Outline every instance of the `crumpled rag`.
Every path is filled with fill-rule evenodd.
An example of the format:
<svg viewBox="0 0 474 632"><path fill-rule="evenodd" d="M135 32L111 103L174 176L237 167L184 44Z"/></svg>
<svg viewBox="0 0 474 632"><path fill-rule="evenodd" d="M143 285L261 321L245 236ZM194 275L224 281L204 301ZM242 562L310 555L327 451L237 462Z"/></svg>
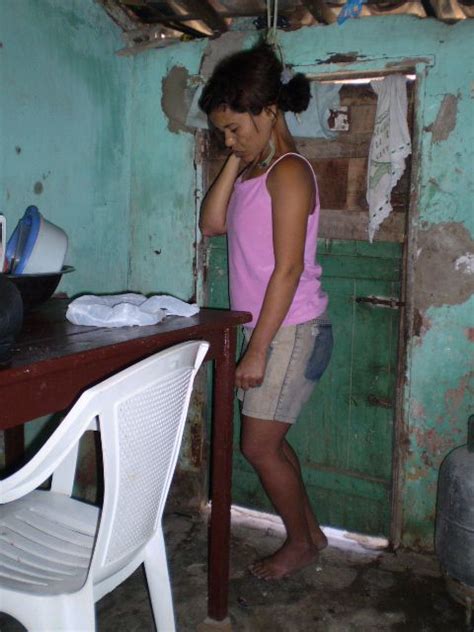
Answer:
<svg viewBox="0 0 474 632"><path fill-rule="evenodd" d="M144 326L156 324L168 315L174 315L188 317L199 312L199 307L195 304L190 304L169 295L158 295L148 298L140 294L132 293L103 296L85 295L73 300L67 307L66 317L72 324L103 327Z"/></svg>

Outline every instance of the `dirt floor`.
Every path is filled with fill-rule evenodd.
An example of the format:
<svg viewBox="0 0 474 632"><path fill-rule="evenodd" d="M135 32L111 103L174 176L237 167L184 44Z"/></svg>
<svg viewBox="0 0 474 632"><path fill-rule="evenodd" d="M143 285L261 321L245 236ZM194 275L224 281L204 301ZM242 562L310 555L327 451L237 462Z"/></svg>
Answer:
<svg viewBox="0 0 474 632"><path fill-rule="evenodd" d="M248 573L246 566L258 556L268 554L277 548L283 537L282 529L275 520L250 518L238 509L233 515L229 606L230 620L226 625L205 625L207 580L206 574L207 532L205 515L174 512L165 516L165 531L173 588L178 632L212 631L257 632L451 632L473 630L466 623L465 609L450 599L434 557L401 551L391 553L361 545L349 537L328 530L330 546L322 552L317 561L291 578L271 583L258 580ZM97 604L98 632L153 632L154 626L143 572L140 568L135 574ZM0 614L0 632L20 632L26 628Z"/></svg>

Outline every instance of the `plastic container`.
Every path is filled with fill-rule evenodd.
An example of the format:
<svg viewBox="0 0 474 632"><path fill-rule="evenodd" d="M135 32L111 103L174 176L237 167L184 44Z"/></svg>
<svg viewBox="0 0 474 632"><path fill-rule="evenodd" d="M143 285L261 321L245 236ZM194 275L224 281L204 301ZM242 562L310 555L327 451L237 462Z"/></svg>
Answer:
<svg viewBox="0 0 474 632"><path fill-rule="evenodd" d="M6 255L10 265L9 270L12 274L26 274L57 273L62 271L68 247L68 238L63 229L46 220L35 206L29 206L20 220L7 244Z"/></svg>

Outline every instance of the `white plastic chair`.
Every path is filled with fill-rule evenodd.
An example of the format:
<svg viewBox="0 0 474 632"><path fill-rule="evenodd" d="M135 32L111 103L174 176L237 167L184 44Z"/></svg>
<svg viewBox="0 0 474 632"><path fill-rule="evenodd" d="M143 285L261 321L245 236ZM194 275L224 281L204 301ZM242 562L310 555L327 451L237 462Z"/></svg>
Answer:
<svg viewBox="0 0 474 632"><path fill-rule="evenodd" d="M175 631L173 607L162 528L162 514L178 456L195 375L207 352L209 343L196 341L180 344L139 362L86 391L38 453L20 470L0 483L0 610L14 617L31 631L90 631L95 629L94 603L111 591L144 563L155 622L160 632ZM100 430L104 473L104 501L101 509L71 498L80 438L86 430ZM35 489L53 474L51 491Z"/></svg>

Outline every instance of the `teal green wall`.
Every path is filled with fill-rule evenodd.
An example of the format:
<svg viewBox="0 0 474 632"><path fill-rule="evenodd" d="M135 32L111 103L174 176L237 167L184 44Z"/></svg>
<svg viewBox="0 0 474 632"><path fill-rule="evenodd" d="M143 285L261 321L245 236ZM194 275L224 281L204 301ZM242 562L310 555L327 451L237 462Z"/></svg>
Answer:
<svg viewBox="0 0 474 632"><path fill-rule="evenodd" d="M169 73L181 68L184 74L197 74L200 64L202 44L185 44L148 52L135 58L133 78L131 188L131 206L130 287L146 293L170 293L184 300L193 299L195 292L194 262L196 231L195 174L193 165L194 153L194 137L192 133L174 131L177 124L166 116L161 107L168 91L172 109L171 116L175 116L185 96L185 85L171 80L169 89L163 87Z"/></svg>
<svg viewBox="0 0 474 632"><path fill-rule="evenodd" d="M75 272L63 278L59 289L73 294L82 291L106 292L122 290L127 284L129 237L128 223L130 175L129 109L132 59L117 57L114 52L123 46L119 30L97 3L87 0L15 0L3 4L0 25L0 138L0 212L6 214L10 233L29 204L36 204L45 217L65 229L71 239L67 261L75 267Z"/></svg>

